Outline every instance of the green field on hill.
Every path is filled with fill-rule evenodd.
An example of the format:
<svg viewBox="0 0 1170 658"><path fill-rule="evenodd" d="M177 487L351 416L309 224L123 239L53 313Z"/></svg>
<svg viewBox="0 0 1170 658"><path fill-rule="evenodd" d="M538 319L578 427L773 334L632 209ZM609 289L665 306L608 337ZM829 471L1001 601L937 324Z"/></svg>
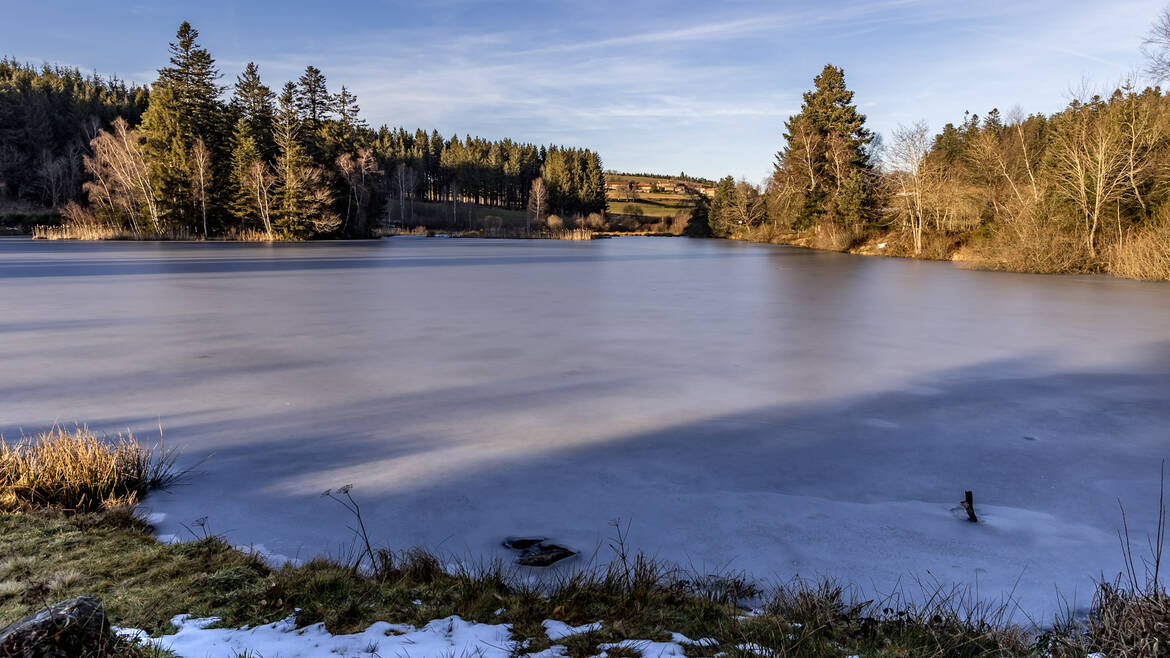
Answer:
<svg viewBox="0 0 1170 658"><path fill-rule="evenodd" d="M637 208L642 216L650 218L673 217L680 214L689 214L695 205L695 197L691 194L675 192L673 186L682 183L692 189L705 186L714 186L713 182L703 180L699 181L687 180L674 176L637 175L617 173L606 173L607 183L626 183L624 182L659 184L666 180L665 189L653 192L644 192L622 189L607 189L608 211L610 215L630 215L633 208Z"/></svg>

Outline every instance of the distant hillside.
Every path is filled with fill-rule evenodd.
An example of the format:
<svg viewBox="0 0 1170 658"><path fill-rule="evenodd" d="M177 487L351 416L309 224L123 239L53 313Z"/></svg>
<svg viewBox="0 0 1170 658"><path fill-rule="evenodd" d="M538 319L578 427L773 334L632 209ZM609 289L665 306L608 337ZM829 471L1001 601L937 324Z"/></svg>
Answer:
<svg viewBox="0 0 1170 658"><path fill-rule="evenodd" d="M698 195L711 197L714 193L716 183L708 179L679 175L660 175L645 173L631 173L606 171L606 196L610 214L630 217L671 218L690 214Z"/></svg>

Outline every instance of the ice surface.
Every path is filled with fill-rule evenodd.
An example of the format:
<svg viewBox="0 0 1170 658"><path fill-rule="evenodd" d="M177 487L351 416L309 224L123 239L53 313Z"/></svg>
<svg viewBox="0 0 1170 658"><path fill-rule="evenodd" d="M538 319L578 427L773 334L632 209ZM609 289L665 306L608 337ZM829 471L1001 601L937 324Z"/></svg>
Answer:
<svg viewBox="0 0 1170 658"><path fill-rule="evenodd" d="M591 242L416 240L291 245L64 243L3 239L0 246L0 428L8 438L58 422L83 421L96 430L156 436L159 423L195 472L186 484L146 500L161 534L184 538L197 517L232 542L299 559L349 547L346 513L319 492L351 482L375 541L399 549L421 544L462 558L513 557L500 543L506 536L537 535L567 545L605 560L614 518L630 523L630 545L701 571L742 570L766 580L833 575L871 592L960 583L985 600L1011 596L1041 621L1061 605L1053 587L1084 608L1095 576L1119 571L1117 498L1126 502L1136 546L1143 546L1157 507L1158 472L1170 435L1170 286L1089 276L1045 276L967 271L949 264L848 256L781 247L679 239L617 239ZM969 488L983 523L970 525L956 507Z"/></svg>

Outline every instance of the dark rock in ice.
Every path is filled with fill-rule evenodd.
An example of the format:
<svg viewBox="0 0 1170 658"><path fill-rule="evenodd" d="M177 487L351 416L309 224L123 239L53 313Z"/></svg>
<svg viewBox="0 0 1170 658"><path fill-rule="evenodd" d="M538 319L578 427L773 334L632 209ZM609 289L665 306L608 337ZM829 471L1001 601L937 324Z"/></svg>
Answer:
<svg viewBox="0 0 1170 658"><path fill-rule="evenodd" d="M576 552L559 545L547 543L541 543L526 550L517 561L521 566L546 567L560 561L575 556Z"/></svg>
<svg viewBox="0 0 1170 658"><path fill-rule="evenodd" d="M563 560L576 555L575 551L560 545L548 542L547 538L541 537L507 537L502 543L505 547L521 553L516 562L523 566L546 567Z"/></svg>
<svg viewBox="0 0 1170 658"><path fill-rule="evenodd" d="M547 540L547 538L541 537L508 537L503 542L503 546L510 549L523 551L531 548Z"/></svg>

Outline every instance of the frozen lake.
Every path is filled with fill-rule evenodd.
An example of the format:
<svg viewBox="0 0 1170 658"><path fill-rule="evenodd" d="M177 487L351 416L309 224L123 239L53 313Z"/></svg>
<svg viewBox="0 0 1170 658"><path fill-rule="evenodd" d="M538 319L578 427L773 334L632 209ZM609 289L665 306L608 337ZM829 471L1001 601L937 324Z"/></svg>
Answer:
<svg viewBox="0 0 1170 658"><path fill-rule="evenodd" d="M1135 542L1143 547L1157 511L1159 463L1170 451L1170 285L1093 277L970 272L949 264L860 257L734 242L637 237L589 242L401 239L291 245L52 243L0 238L0 428L8 438L58 422L155 437L159 422L188 465L211 453L188 484L147 500L151 510L166 515L158 531L181 535L197 516L234 542L302 558L348 543L347 518L321 491L351 482L377 541L401 548L420 544L458 555L491 555L505 535L543 534L590 554L614 534L610 520L629 521L633 546L701 570L738 569L765 578L829 575L884 591L917 578L977 586L981 597L1014 594L1034 614L1056 609L1055 587L1084 607L1094 576L1120 570L1118 497L1125 501ZM965 489L973 490L983 524L968 524L955 509Z"/></svg>

